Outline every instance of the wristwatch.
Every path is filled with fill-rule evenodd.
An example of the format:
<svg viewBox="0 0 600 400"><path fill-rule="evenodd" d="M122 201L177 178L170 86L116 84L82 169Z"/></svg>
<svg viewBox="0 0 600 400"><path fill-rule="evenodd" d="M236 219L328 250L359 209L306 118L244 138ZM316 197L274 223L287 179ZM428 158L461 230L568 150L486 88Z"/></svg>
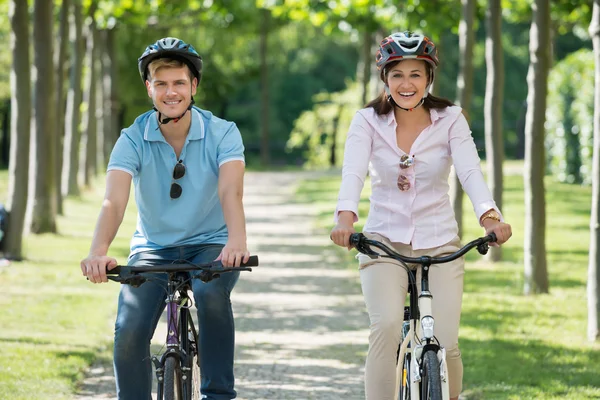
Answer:
<svg viewBox="0 0 600 400"><path fill-rule="evenodd" d="M483 214L480 219L480 223L483 224L484 220L489 219L491 219L497 221L501 221L500 215L499 214L496 210L492 209Z"/></svg>

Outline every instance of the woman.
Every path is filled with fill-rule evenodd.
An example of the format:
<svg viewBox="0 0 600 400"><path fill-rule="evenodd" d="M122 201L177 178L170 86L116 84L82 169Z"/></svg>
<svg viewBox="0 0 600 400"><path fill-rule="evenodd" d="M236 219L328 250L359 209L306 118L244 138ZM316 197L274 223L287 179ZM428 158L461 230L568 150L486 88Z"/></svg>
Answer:
<svg viewBox="0 0 600 400"><path fill-rule="evenodd" d="M423 35L404 32L392 34L382 41L376 57L377 66L385 86L381 95L356 114L350 126L346 143L341 186L335 215L336 225L330 234L334 244L350 248L349 237L355 231L353 225L358 219L358 202L368 169L371 179L372 191L369 214L363 231L366 236L380 240L407 256L438 255L456 251L460 246L457 225L449 198L448 177L453 164L464 189L472 202L479 222L487 234L494 231L499 246L511 237L511 227L504 220L487 187L480 168L478 154L467 122L460 107L454 106L449 100L429 95L438 63L437 51L433 42ZM407 272L392 261L358 255L363 294L370 320L369 349L366 362L365 387L367 399L377 400L395 399L395 360L401 334L404 301L408 285ZM434 295L433 312L436 323L436 336L447 351L451 398L457 400L462 388L462 363L458 343L458 332L463 288L464 258L434 267L430 274L430 287Z"/></svg>

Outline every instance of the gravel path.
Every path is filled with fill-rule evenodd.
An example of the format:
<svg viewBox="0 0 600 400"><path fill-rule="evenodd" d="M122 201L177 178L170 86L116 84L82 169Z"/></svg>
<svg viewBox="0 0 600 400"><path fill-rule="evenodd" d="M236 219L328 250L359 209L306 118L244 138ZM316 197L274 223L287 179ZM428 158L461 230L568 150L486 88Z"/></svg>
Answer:
<svg viewBox="0 0 600 400"><path fill-rule="evenodd" d="M362 377L364 358L367 349L368 321L364 308L357 272L336 267L336 258L326 235L315 235L312 226L313 218L317 210L307 204L294 204L293 196L295 185L306 173L261 173L246 174L245 205L250 251L259 255L261 266L250 273L243 273L232 295L232 299L236 321L236 386L239 400L267 399L272 400L290 400L317 399L324 400L364 400ZM115 399L114 382L111 365L95 365L90 371L76 399ZM160 350L159 343L164 343L164 327L161 323L155 337L153 349Z"/></svg>

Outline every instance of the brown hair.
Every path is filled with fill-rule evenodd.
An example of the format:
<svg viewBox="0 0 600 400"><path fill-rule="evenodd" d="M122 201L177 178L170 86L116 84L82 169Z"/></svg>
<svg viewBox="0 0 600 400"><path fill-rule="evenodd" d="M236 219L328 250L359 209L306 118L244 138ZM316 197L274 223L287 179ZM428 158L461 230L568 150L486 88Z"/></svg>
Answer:
<svg viewBox="0 0 600 400"><path fill-rule="evenodd" d="M180 60L169 58L158 58L150 63L148 66L148 80L152 80L152 79L155 74L159 69L168 68L180 68L187 67L188 73L192 82L195 77L192 72L190 68L184 62Z"/></svg>
<svg viewBox="0 0 600 400"><path fill-rule="evenodd" d="M365 105L365 108L373 107L377 115L387 115L393 108L392 103L388 100L388 96L384 89L380 95ZM428 94L423 103L423 107L428 110L433 109L443 109L455 105L451 101L445 98L434 96L432 94ZM383 69L381 73L381 79L386 82L388 73L391 69L393 67L402 61L400 60L387 64ZM430 63L423 61L425 63L427 76L430 80L433 72Z"/></svg>

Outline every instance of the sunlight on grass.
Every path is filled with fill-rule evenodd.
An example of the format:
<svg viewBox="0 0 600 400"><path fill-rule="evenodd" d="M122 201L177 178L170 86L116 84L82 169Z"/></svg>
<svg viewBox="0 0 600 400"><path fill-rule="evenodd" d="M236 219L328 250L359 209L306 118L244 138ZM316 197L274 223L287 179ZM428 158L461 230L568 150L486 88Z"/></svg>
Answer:
<svg viewBox="0 0 600 400"><path fill-rule="evenodd" d="M523 180L521 174L505 177L503 214L513 229L513 237L503 248L504 261L494 265L475 253L468 254L460 338L465 372L464 393L469 400L488 399L585 399L600 398L600 375L596 372L600 362L600 345L588 343L586 337L587 312L586 293L591 188L556 183L548 180L546 185L547 221L546 245L550 285L550 295L523 296L523 263L524 219ZM332 175L325 178L303 182L296 199L316 204L320 211L316 225L326 236L333 225L333 213L339 188L339 176ZM464 239L471 240L484 234L474 215L470 201L466 195L464 201L465 228ZM357 230L361 230L368 211L369 181L367 181L361 197ZM355 252L338 249L341 265L356 269Z"/></svg>

